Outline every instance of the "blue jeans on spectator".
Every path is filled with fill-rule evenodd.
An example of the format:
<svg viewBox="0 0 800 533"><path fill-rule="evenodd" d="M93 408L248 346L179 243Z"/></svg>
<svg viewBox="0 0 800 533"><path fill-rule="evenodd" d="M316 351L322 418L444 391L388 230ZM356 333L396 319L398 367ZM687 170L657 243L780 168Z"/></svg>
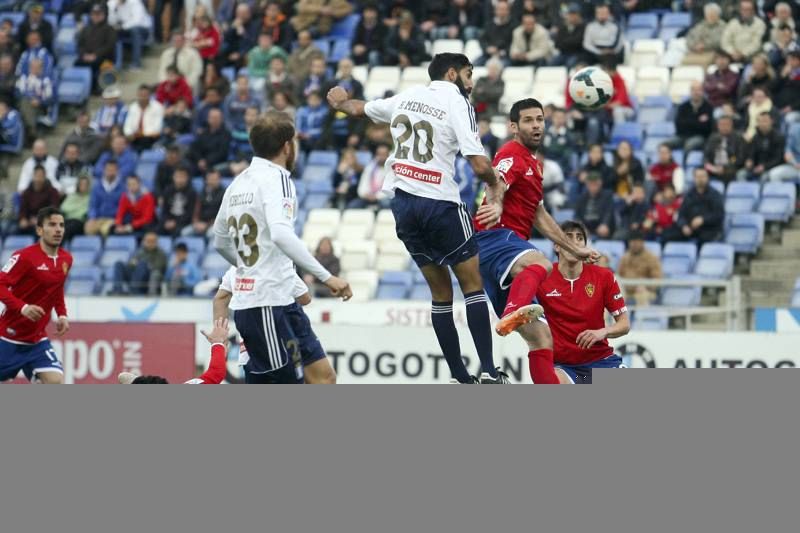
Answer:
<svg viewBox="0 0 800 533"><path fill-rule="evenodd" d="M149 32L148 28L142 27L135 27L128 30L120 30L120 36L125 39L130 39L132 51L132 67L137 68L141 68L141 60L143 43L147 38Z"/></svg>

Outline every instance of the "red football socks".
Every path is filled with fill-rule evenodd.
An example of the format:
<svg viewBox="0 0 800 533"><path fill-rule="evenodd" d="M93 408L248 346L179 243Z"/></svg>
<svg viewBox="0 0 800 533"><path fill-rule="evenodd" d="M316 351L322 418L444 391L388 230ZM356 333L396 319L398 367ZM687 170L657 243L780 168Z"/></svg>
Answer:
<svg viewBox="0 0 800 533"><path fill-rule="evenodd" d="M560 384L559 379L555 372L553 360L554 356L552 349L541 349L528 352L529 366L532 379L535 384Z"/></svg>
<svg viewBox="0 0 800 533"><path fill-rule="evenodd" d="M547 270L541 265L535 264L527 267L515 277L511 285L506 307L503 312L503 316L515 311L521 307L530 305L535 297L539 285L544 282L547 276Z"/></svg>

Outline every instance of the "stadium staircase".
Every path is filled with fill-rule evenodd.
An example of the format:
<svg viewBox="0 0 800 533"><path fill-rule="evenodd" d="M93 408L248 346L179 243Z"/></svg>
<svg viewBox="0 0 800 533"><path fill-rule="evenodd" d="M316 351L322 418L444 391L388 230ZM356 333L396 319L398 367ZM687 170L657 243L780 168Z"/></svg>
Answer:
<svg viewBox="0 0 800 533"><path fill-rule="evenodd" d="M778 227L771 228L766 232L764 244L749 266L749 274L743 277L743 291L745 298L745 303L749 309L756 307L786 307L791 297L795 281L800 275L800 215L796 214L792 219L782 230Z"/></svg>

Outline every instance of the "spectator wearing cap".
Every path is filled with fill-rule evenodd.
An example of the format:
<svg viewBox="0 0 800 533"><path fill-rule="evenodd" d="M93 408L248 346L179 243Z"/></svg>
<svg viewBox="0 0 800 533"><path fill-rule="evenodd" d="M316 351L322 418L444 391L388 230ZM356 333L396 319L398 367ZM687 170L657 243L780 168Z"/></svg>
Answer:
<svg viewBox="0 0 800 533"><path fill-rule="evenodd" d="M583 47L594 63L600 62L603 57L612 57L617 62L621 62L624 44L624 37L621 27L612 19L610 7L603 2L595 7L595 19L586 26L584 34Z"/></svg>
<svg viewBox="0 0 800 533"><path fill-rule="evenodd" d="M566 12L556 26L551 29L551 33L557 52L556 56L551 60L551 64L556 65L565 65L569 68L574 67L584 53L583 42L586 25L582 17L580 5L576 3L570 3L567 8Z"/></svg>
<svg viewBox="0 0 800 533"><path fill-rule="evenodd" d="M615 216L613 195L610 191L603 188L603 182L601 176L594 172L590 172L586 178L586 189L576 203L575 214L576 219L584 223L594 238L609 239L613 235L615 228Z"/></svg>
<svg viewBox="0 0 800 533"><path fill-rule="evenodd" d="M79 144L75 143L67 143L65 147L57 169L56 180L60 183L62 192L68 194L74 192L79 178L82 174L90 174L91 170L88 165L80 160Z"/></svg>
<svg viewBox="0 0 800 533"><path fill-rule="evenodd" d="M388 65L397 65L404 68L410 66L419 65L429 57L425 49L424 36L415 24L414 17L410 11L404 11L401 15L397 26L390 29L384 44L384 63Z"/></svg>
<svg viewBox="0 0 800 533"><path fill-rule="evenodd" d="M16 74L19 76L24 75L29 73L29 67L32 60L37 59L41 60L43 64L43 72L47 75L51 75L55 64L53 56L47 48L43 46L39 32L35 30L31 30L28 34L26 39L27 47L20 57L16 67Z"/></svg>
<svg viewBox="0 0 800 533"><path fill-rule="evenodd" d="M509 49L511 44L514 25L511 15L511 9L508 2L504 0L498 0L494 6L494 16L488 19L485 24L483 33L480 39L480 43L483 50L483 55L476 63L480 65L484 65L492 58L497 58L505 64L509 62L508 55Z"/></svg>
<svg viewBox="0 0 800 533"><path fill-rule="evenodd" d="M88 235L98 235L107 236L114 224L121 196L125 191L126 184L119 174L117 160L109 159L104 163L102 179L98 180L92 188L84 231Z"/></svg>
<svg viewBox="0 0 800 533"><path fill-rule="evenodd" d="M290 22L295 31L299 32L309 30L315 35L320 36L324 36L330 33L332 27L335 22L342 19L352 13L353 7L351 3L346 0L300 0L295 7L297 15L291 18Z"/></svg>
<svg viewBox="0 0 800 533"><path fill-rule="evenodd" d="M705 146L704 159L704 167L711 177L727 183L736 179L746 179L746 172L743 168L746 160L747 145L742 135L734 130L733 118L728 115L724 115L717 120L717 132L712 134Z"/></svg>
<svg viewBox="0 0 800 533"><path fill-rule="evenodd" d="M122 135L116 135L111 139L110 148L101 155L94 167L93 174L96 178L100 178L104 173L105 162L112 159L116 161L119 174L125 177L134 173L138 158L136 152L130 147L126 138Z"/></svg>
<svg viewBox="0 0 800 533"><path fill-rule="evenodd" d="M31 31L35 31L39 33L42 45L52 53L53 49L54 30L50 22L44 19L44 8L40 2L32 2L28 8L26 16L17 29L17 40L21 46L27 44L27 36Z"/></svg>
<svg viewBox="0 0 800 533"><path fill-rule="evenodd" d="M382 62L384 38L387 33L387 29L383 22L380 18L378 8L375 4L370 3L364 6L361 18L356 28L353 42L353 46L351 56L356 65L361 65L368 64L371 68L378 65Z"/></svg>
<svg viewBox="0 0 800 533"><path fill-rule="evenodd" d="M717 241L722 237L722 233L725 213L723 197L717 190L710 186L708 173L703 167L697 167L694 172L694 187L685 195L675 224L666 232L665 239L669 241L695 240L701 246L707 242Z"/></svg>
<svg viewBox="0 0 800 533"><path fill-rule="evenodd" d="M632 231L627 238L628 246L626 253L621 258L617 272L621 278L636 279L659 279L663 277L661 264L658 258L645 247L644 235L638 231ZM626 298L635 301L636 306L648 306L656 297L656 289L640 285L630 289L626 288Z"/></svg>
<svg viewBox="0 0 800 533"><path fill-rule="evenodd" d="M27 189L33 178L34 168L41 165L45 170L47 178L56 189L60 191L60 185L57 179L58 159L48 154L47 144L45 140L40 138L35 140L33 143L31 156L23 163L17 185L17 191L21 193Z"/></svg>
<svg viewBox="0 0 800 533"><path fill-rule="evenodd" d="M168 294L175 296L189 296L193 294L194 287L202 278L199 270L196 264L189 260L188 246L184 243L180 242L175 245L172 262L167 270L165 278L168 288Z"/></svg>
<svg viewBox="0 0 800 533"><path fill-rule="evenodd" d="M235 15L229 27L224 31L221 49L221 63L226 66L232 66L237 69L247 64L249 71L252 67L247 61L248 52L256 46L259 37L260 21L253 18L251 6L246 3L238 3L235 9ZM219 18L216 20L228 20Z"/></svg>
<svg viewBox="0 0 800 533"><path fill-rule="evenodd" d="M305 153L315 149L322 133L323 124L328 113L327 107L323 102L321 94L316 90L308 95L307 104L298 108L296 115L296 124L297 136L300 141L300 147Z"/></svg>
<svg viewBox="0 0 800 533"><path fill-rule="evenodd" d="M263 31L258 37L257 44L247 52L247 74L253 80L266 78L270 70L271 66L272 60L277 57L287 60L288 56L285 50L274 44L271 34Z"/></svg>
<svg viewBox="0 0 800 533"><path fill-rule="evenodd" d="M126 177L126 192L121 195L113 229L114 233L120 235L133 234L140 236L146 231L151 230L155 223L155 198L142 184L139 176L134 174Z"/></svg>
<svg viewBox="0 0 800 533"><path fill-rule="evenodd" d="M108 0L109 24L117 30L120 37L130 39L132 51L132 69L141 69L141 59L142 47L151 29L152 24L146 8L142 0Z"/></svg>
<svg viewBox="0 0 800 533"><path fill-rule="evenodd" d="M120 100L121 91L115 84L104 89L102 95L102 105L95 114L92 123L92 127L101 134L108 134L113 127L124 125L127 112L127 108L124 103Z"/></svg>
<svg viewBox="0 0 800 533"><path fill-rule="evenodd" d="M687 152L694 150L702 149L707 139L712 134L713 108L705 97L702 84L695 80L691 84L689 98L678 106L675 117L675 122L677 139L672 142Z"/></svg>
<svg viewBox="0 0 800 533"><path fill-rule="evenodd" d="M311 33L307 31L301 31L298 35L298 42L297 46L288 58L287 67L288 75L297 80L303 79L309 74L311 63L314 59L324 59L325 57L322 51L313 43Z"/></svg>
<svg viewBox="0 0 800 533"><path fill-rule="evenodd" d="M716 70L707 74L704 81L703 88L710 104L716 109L726 102L735 102L737 93L736 93L739 80L739 75L730 68L731 61L731 57L726 51L718 51L715 56L715 60Z"/></svg>
<svg viewBox="0 0 800 533"><path fill-rule="evenodd" d="M189 147L188 158L194 165L195 175L201 175L227 160L232 139L231 134L225 126L221 109L211 108L208 112L207 119L208 125L196 137Z"/></svg>
<svg viewBox="0 0 800 533"><path fill-rule="evenodd" d="M36 58L31 60L27 74L23 74L17 79L16 92L19 110L24 121L27 144L32 143L36 136L40 119L50 120L47 114L49 106L53 104L54 91L52 79L44 74L44 68L41 59Z"/></svg>
<svg viewBox="0 0 800 533"><path fill-rule="evenodd" d="M767 28L763 20L757 16L755 3L751 0L742 0L739 5L739 16L733 18L728 22L722 35L721 48L736 62L746 62L761 50L763 41Z"/></svg>
<svg viewBox="0 0 800 533"><path fill-rule="evenodd" d="M176 72L180 72L185 77L185 81L189 87L196 87L203 72L204 67L202 58L197 50L191 46L187 45L185 35L179 31L175 31L172 35L171 46L164 50L160 56L159 65L159 82L162 83L168 80L170 76L169 67L174 68ZM187 103L191 106L191 101Z"/></svg>
<svg viewBox="0 0 800 533"><path fill-rule="evenodd" d="M152 91L149 85L141 84L137 91L137 99L129 106L123 129L124 135L128 138L135 150L140 151L151 148L154 143L161 137L165 110L162 104L152 97Z"/></svg>
<svg viewBox="0 0 800 533"><path fill-rule="evenodd" d="M531 13L527 13L522 16L522 22L512 33L512 40L509 52L512 64L516 66L544 66L554 55L555 49L549 33L542 25L537 23L536 16Z"/></svg>
<svg viewBox="0 0 800 533"><path fill-rule="evenodd" d="M770 172L783 163L785 150L785 137L774 128L772 116L767 112L762 112L756 119L757 123L755 133L748 146L748 154L745 166L752 177L765 181L770 179Z"/></svg>
<svg viewBox="0 0 800 533"><path fill-rule="evenodd" d="M21 196L20 202L17 233L22 234L32 235L36 234L37 218L38 211L46 207L58 207L61 199L59 192L55 189L47 178L45 168L41 165L35 165L33 172L33 178L30 184L23 192Z"/></svg>
<svg viewBox="0 0 800 533"><path fill-rule="evenodd" d="M725 22L721 17L721 7L716 3L707 3L703 8L703 19L692 27L686 37L686 43L688 50L683 59L683 65L698 65L706 68L714 61L714 52L720 48L722 36L726 26Z"/></svg>
<svg viewBox="0 0 800 533"><path fill-rule="evenodd" d="M90 23L80 30L77 37L78 55L76 66L89 66L92 70L92 75L95 92L99 90L97 83L98 75L102 64L107 61L113 64L118 36L116 30L107 22L106 11L102 5L96 3L90 10Z"/></svg>
<svg viewBox="0 0 800 533"><path fill-rule="evenodd" d="M173 108L179 100L184 102L187 108L191 108L193 104L193 97L192 90L186 79L177 68L171 66L167 68L167 78L158 85L156 92L156 98L165 108L165 113L168 115L174 112Z"/></svg>
<svg viewBox="0 0 800 533"><path fill-rule="evenodd" d="M163 196L158 199L161 214L158 232L163 235L179 236L185 227L191 224L196 202L196 194L190 182L189 168L179 167L173 175L173 182L164 192Z"/></svg>

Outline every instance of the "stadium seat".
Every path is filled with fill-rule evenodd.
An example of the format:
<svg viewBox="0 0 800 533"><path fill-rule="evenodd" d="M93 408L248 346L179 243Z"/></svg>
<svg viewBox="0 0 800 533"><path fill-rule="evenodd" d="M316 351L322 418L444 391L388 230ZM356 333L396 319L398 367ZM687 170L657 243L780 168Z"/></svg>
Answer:
<svg viewBox="0 0 800 533"><path fill-rule="evenodd" d="M396 92L400 81L400 68L392 66L376 66L369 72L369 76L365 88L365 97L369 100L383 97L386 91Z"/></svg>
<svg viewBox="0 0 800 533"><path fill-rule="evenodd" d="M412 286L412 275L410 272L398 271L389 271L382 274L380 278L377 295L377 299L405 299L407 296Z"/></svg>
<svg viewBox="0 0 800 533"><path fill-rule="evenodd" d="M553 66L549 67L541 67L535 70L535 83L556 83L561 85L562 89L565 87L568 80L568 72L566 67L560 66Z"/></svg>
<svg viewBox="0 0 800 533"><path fill-rule="evenodd" d="M78 266L74 264L69 273L69 280L86 280L98 283L102 280L102 268L93 265L89 266Z"/></svg>
<svg viewBox="0 0 800 533"><path fill-rule="evenodd" d="M532 90L532 82L521 80L511 79L513 80L506 81L503 95L500 101L500 110L505 113L508 112L513 104L521 99L528 97Z"/></svg>
<svg viewBox="0 0 800 533"><path fill-rule="evenodd" d="M351 40L344 38L337 38L332 41L333 43L331 47L330 56L327 57L327 62L331 64L337 64L342 59L350 56L351 50Z"/></svg>
<svg viewBox="0 0 800 533"><path fill-rule="evenodd" d="M378 212L373 233L373 239L378 243L386 241L393 241L397 240L394 217L390 209L384 209Z"/></svg>
<svg viewBox="0 0 800 533"><path fill-rule="evenodd" d="M686 156L686 163L685 163L687 167L698 167L703 165L704 159L704 153L699 150L691 150Z"/></svg>
<svg viewBox="0 0 800 533"><path fill-rule="evenodd" d="M399 92L418 85L427 85L430 81L427 71L427 68L423 67L415 67L411 66L404 69L401 75L401 79L398 91Z"/></svg>
<svg viewBox="0 0 800 533"><path fill-rule="evenodd" d="M663 311L656 309L651 308L647 309L640 309L634 312L632 328L638 331L660 331L668 329L668 317Z"/></svg>
<svg viewBox="0 0 800 533"><path fill-rule="evenodd" d="M340 260L342 270L365 270L373 268L377 253L377 249L375 243L371 241L341 242L343 251Z"/></svg>
<svg viewBox="0 0 800 533"><path fill-rule="evenodd" d="M627 30L638 28L646 28L655 30L659 25L659 19L657 15L652 13L632 13L629 18L627 24Z"/></svg>
<svg viewBox="0 0 800 533"><path fill-rule="evenodd" d="M552 241L545 239L531 239L529 242L539 250L547 258L552 262L556 260L554 251L554 247Z"/></svg>
<svg viewBox="0 0 800 533"><path fill-rule="evenodd" d="M375 263L376 270L380 271L405 270L407 269L411 259L410 255L402 242L396 238L396 236L394 240L387 240L377 243L378 247L378 254Z"/></svg>
<svg viewBox="0 0 800 533"><path fill-rule="evenodd" d="M668 121L669 109L662 107L640 107L637 114L637 119L639 123L646 125Z"/></svg>
<svg viewBox="0 0 800 533"><path fill-rule="evenodd" d="M725 238L725 242L733 245L737 253L742 253L753 254L757 252L764 240L764 218L761 214L749 213L731 215Z"/></svg>
<svg viewBox="0 0 800 533"><path fill-rule="evenodd" d="M183 243L187 246L189 253L197 254L201 256L205 253L206 247L206 243L204 237L194 236L187 237L181 237L176 239L175 244Z"/></svg>
<svg viewBox="0 0 800 533"><path fill-rule="evenodd" d="M649 40L655 37L657 33L657 29L653 28L634 28L625 32L625 37L628 42L635 42L639 40Z"/></svg>
<svg viewBox="0 0 800 533"><path fill-rule="evenodd" d="M332 183L333 176L336 168L335 162L332 166L315 164L308 164L303 171L302 180L307 183L318 181Z"/></svg>
<svg viewBox="0 0 800 533"><path fill-rule="evenodd" d="M556 222L560 224L568 220L574 219L574 209L558 209L553 212L553 217Z"/></svg>
<svg viewBox="0 0 800 533"><path fill-rule="evenodd" d="M661 28L674 28L683 29L689 27L691 24L691 14L687 12L671 12L663 15L661 19Z"/></svg>
<svg viewBox="0 0 800 533"><path fill-rule="evenodd" d="M314 150L310 152L305 165L313 166L330 166L335 167L338 165L339 157L336 151L328 150Z"/></svg>
<svg viewBox="0 0 800 533"><path fill-rule="evenodd" d="M97 283L90 280L67 280L65 288L65 294L72 296L90 296L96 294L97 290Z"/></svg>
<svg viewBox="0 0 800 533"><path fill-rule="evenodd" d="M656 66L645 66L638 69L635 89L628 92L634 95L640 100L648 96L664 94L668 86L669 80L669 71L666 67Z"/></svg>
<svg viewBox="0 0 800 533"><path fill-rule="evenodd" d="M699 258L695 267L694 274L705 278L720 279L728 279L733 273L735 251L732 245L724 243L706 243L701 250Z"/></svg>
<svg viewBox="0 0 800 533"><path fill-rule="evenodd" d="M658 32L657 37L660 41L667 43L676 37L683 31L679 28L668 27L670 28L663 28ZM667 66L673 66L671 65L664 65Z"/></svg>
<svg viewBox="0 0 800 533"><path fill-rule="evenodd" d="M653 137L668 138L674 137L676 134L676 129L673 122L666 122L662 121L662 122L651 123L646 125L646 133L648 137L653 136Z"/></svg>
<svg viewBox="0 0 800 533"><path fill-rule="evenodd" d="M368 67L367 65L357 65L353 67L353 78L365 85L367 82L369 74Z"/></svg>
<svg viewBox="0 0 800 533"><path fill-rule="evenodd" d="M35 241L32 236L22 235L11 235L5 238L3 249L8 250L14 251L33 245Z"/></svg>
<svg viewBox="0 0 800 533"><path fill-rule="evenodd" d="M114 265L118 262L126 263L131 256L131 252L120 249L105 250L100 258L99 265L105 269L113 269Z"/></svg>
<svg viewBox="0 0 800 533"><path fill-rule="evenodd" d="M95 265L99 250L72 250L71 254L73 258L73 268L78 267L84 267L91 266Z"/></svg>
<svg viewBox="0 0 800 533"><path fill-rule="evenodd" d="M637 68L661 64L661 59L665 51L665 44L663 40L657 39L642 39L634 42L632 47L632 51L628 64Z"/></svg>
<svg viewBox="0 0 800 533"><path fill-rule="evenodd" d="M105 251L114 250L122 250L131 253L137 248L135 236L127 236L113 235L106 238L105 245Z"/></svg>
<svg viewBox="0 0 800 533"><path fill-rule="evenodd" d="M431 294L429 286L424 282L420 283L415 283L409 295L409 299L414 300L424 300L431 301Z"/></svg>
<svg viewBox="0 0 800 533"><path fill-rule="evenodd" d="M463 54L464 44L460 39L438 39L433 42L431 55L434 56L441 53L450 53Z"/></svg>
<svg viewBox="0 0 800 533"><path fill-rule="evenodd" d="M465 44L463 53L467 56L470 61L474 63L477 60L483 55L483 50L478 40L473 39L466 42ZM478 79L475 75L473 70L473 78L477 80Z"/></svg>
<svg viewBox="0 0 800 533"><path fill-rule="evenodd" d="M662 253L662 270L665 277L681 277L690 273L695 265L697 257L697 248L694 243L668 242L664 247Z"/></svg>
<svg viewBox="0 0 800 533"><path fill-rule="evenodd" d="M739 182L735 181L729 183L727 189L725 197L725 214L730 215L740 213L749 213L753 211L758 203L760 194L758 183L752 182Z"/></svg>
<svg viewBox="0 0 800 533"><path fill-rule="evenodd" d="M173 238L169 236L158 236L158 247L167 254L171 254L173 247Z"/></svg>
<svg viewBox="0 0 800 533"><path fill-rule="evenodd" d="M614 148L623 140L628 141L632 146L635 151L641 147L643 135L641 125L634 122L616 123L612 129L611 138L611 144Z"/></svg>
<svg viewBox="0 0 800 533"><path fill-rule="evenodd" d="M506 139L508 136L508 122L506 118L501 116L502 117L493 117L490 123L490 129L493 135L494 135L500 139Z"/></svg>
<svg viewBox="0 0 800 533"><path fill-rule="evenodd" d="M88 251L99 252L103 247L103 243L101 237L96 235L90 236L82 235L80 236L75 236L72 240L69 247L71 252L82 251Z"/></svg>
<svg viewBox="0 0 800 533"><path fill-rule="evenodd" d="M623 241L615 240L596 240L593 244L596 250L609 257L610 267L613 271L617 270L620 261L625 252L625 244Z"/></svg>
<svg viewBox="0 0 800 533"><path fill-rule="evenodd" d="M367 301L373 298L378 285L378 273L372 270L353 270L343 273L342 277L350 283L353 293L352 301Z"/></svg>
<svg viewBox="0 0 800 533"><path fill-rule="evenodd" d="M645 241L645 248L658 258L660 262L662 256L662 250L661 243L657 241Z"/></svg>
<svg viewBox="0 0 800 533"><path fill-rule="evenodd" d="M329 205L330 198L330 194L324 193L310 193L305 199L302 205L305 209L312 210L319 208L324 208Z"/></svg>
<svg viewBox="0 0 800 533"><path fill-rule="evenodd" d="M204 256L200 264L201 268L211 270L221 270L226 271L231 265L220 254L214 251L211 251Z"/></svg>
<svg viewBox="0 0 800 533"><path fill-rule="evenodd" d="M629 66L624 65L620 65L617 69L618 74L622 77L625 83L627 90L630 95L633 95L636 86L637 78L637 69Z"/></svg>
<svg viewBox="0 0 800 533"><path fill-rule="evenodd" d="M63 70L61 74L61 78L58 84L57 95L59 103L75 105L83 105L89 98L92 86L92 70L88 67L71 67Z"/></svg>
<svg viewBox="0 0 800 533"><path fill-rule="evenodd" d="M698 306L701 300L702 292L701 287L666 287L662 289L661 298L661 304L670 307L691 307Z"/></svg>
<svg viewBox="0 0 800 533"><path fill-rule="evenodd" d="M681 102L687 98L690 93L691 84L695 81L703 81L705 74L701 66L676 66L673 70L669 88L669 95L675 103Z"/></svg>
<svg viewBox="0 0 800 533"><path fill-rule="evenodd" d="M534 69L530 67L507 67L503 69L501 77L507 86L509 82L518 82L527 83L529 87L534 83Z"/></svg>
<svg viewBox="0 0 800 533"><path fill-rule="evenodd" d="M362 16L358 14L351 14L334 23L327 37L335 39L347 39L348 41L352 41L357 27Z"/></svg>
<svg viewBox="0 0 800 533"><path fill-rule="evenodd" d="M307 221L308 224L314 224L329 225L337 228L341 220L341 212L337 209L317 209L310 212Z"/></svg>
<svg viewBox="0 0 800 533"><path fill-rule="evenodd" d="M10 20L13 26L15 32L24 19L26 15L24 12L7 12L0 14L0 22L6 20Z"/></svg>
<svg viewBox="0 0 800 533"><path fill-rule="evenodd" d="M337 238L342 241L357 241L367 239L372 235L375 220L374 211L367 209L349 209L344 211L338 231Z"/></svg>
<svg viewBox="0 0 800 533"><path fill-rule="evenodd" d="M796 186L792 183L768 182L763 185L761 200L758 206L758 212L764 216L765 220L772 221L788 222L794 213L796 204Z"/></svg>

